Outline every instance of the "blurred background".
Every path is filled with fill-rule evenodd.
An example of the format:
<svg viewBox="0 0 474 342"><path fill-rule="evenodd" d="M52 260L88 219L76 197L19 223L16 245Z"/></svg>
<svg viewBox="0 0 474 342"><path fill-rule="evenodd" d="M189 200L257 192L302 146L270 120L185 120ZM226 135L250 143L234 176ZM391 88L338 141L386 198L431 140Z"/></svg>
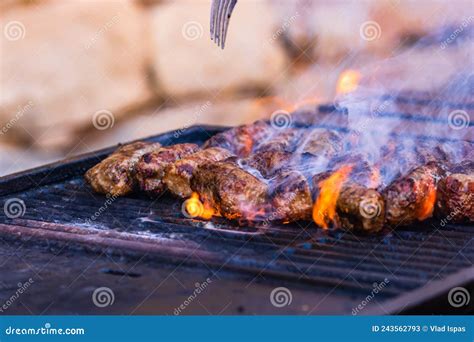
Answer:
<svg viewBox="0 0 474 342"><path fill-rule="evenodd" d="M432 58L467 31L471 31L474 20L473 1L397 0L239 0L232 17L225 50L219 49L209 38L210 0L181 0L169 1L147 0L1 0L0 5L1 40L0 81L0 176L63 158L174 129L184 130L195 124L236 125L268 116L277 109L292 110L300 106L331 102L338 93L348 91L361 75L353 70L371 70L378 61L386 61L411 49L426 37L441 31L445 33L442 40L417 55L417 63L413 63L414 57L401 62L418 68L428 56ZM427 72L431 85L436 77L444 77L438 69ZM401 75L398 71L393 75L387 74L386 78L395 77L399 80ZM409 81L416 88L417 77ZM459 64L459 60L453 59L450 64Z"/></svg>

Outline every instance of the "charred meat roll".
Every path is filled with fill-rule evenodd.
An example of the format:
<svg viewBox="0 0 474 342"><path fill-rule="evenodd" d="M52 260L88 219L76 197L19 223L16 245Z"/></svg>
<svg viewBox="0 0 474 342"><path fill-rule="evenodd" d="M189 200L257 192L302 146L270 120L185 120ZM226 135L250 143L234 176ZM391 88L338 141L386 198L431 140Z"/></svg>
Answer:
<svg viewBox="0 0 474 342"><path fill-rule="evenodd" d="M246 158L240 160L240 165L244 168L251 168L257 170L263 177L267 178L272 176L279 170L287 166L291 163L293 155L291 153L283 151L265 151L263 152L255 153Z"/></svg>
<svg viewBox="0 0 474 342"><path fill-rule="evenodd" d="M267 138L259 141L257 143L253 150L255 153L269 151L282 151L291 152L296 149L296 144L302 134L302 130L291 128L281 129L275 128Z"/></svg>
<svg viewBox="0 0 474 342"><path fill-rule="evenodd" d="M474 222L474 161L465 161L455 166L449 170L449 175L441 179L438 185L436 201L436 212L438 217L449 221L458 223L463 222Z"/></svg>
<svg viewBox="0 0 474 342"><path fill-rule="evenodd" d="M270 180L270 196L272 204L272 218L284 221L311 220L313 204L310 187L306 178L301 172L295 171L283 171L278 173L274 178Z"/></svg>
<svg viewBox="0 0 474 342"><path fill-rule="evenodd" d="M346 165L352 165L351 174L351 181L362 186L369 188L376 189L383 186L383 178L380 171L381 167L378 163L370 162L370 155L363 153L347 153L340 156L333 158L329 164L330 169L338 169Z"/></svg>
<svg viewBox="0 0 474 342"><path fill-rule="evenodd" d="M167 188L163 180L165 171L169 165L198 151L199 147L195 144L185 144L178 144L166 147L163 147L158 150L143 155L136 166L136 176L140 189L151 195L159 195Z"/></svg>
<svg viewBox="0 0 474 342"><path fill-rule="evenodd" d="M162 146L158 143L135 142L131 144L123 146L119 148L107 158L87 171L85 175L86 180L96 192L106 194L117 196L122 196L131 193L136 185L135 172L136 166L140 158L145 154L159 149Z"/></svg>
<svg viewBox="0 0 474 342"><path fill-rule="evenodd" d="M313 129L306 132L302 137L298 143L299 146L297 151L300 153L307 153L319 157L324 157L329 159L341 153L343 149L343 145L341 135L335 131L331 130L319 129Z"/></svg>
<svg viewBox="0 0 474 342"><path fill-rule="evenodd" d="M266 184L251 174L242 169L235 163L227 161L201 165L194 172L191 181L191 189L198 193L205 206L210 206L217 212L229 219L234 219L238 218L249 219L254 217L255 213L259 211L265 204L267 200L267 194L268 188Z"/></svg>
<svg viewBox="0 0 474 342"><path fill-rule="evenodd" d="M169 165L165 171L165 174L163 180L167 187L173 194L182 198L186 198L191 196L192 192L190 185L190 180L195 169L201 165L208 163L212 163L226 159L232 156L231 152L225 149L218 147L211 147L197 152L181 159Z"/></svg>
<svg viewBox="0 0 474 342"><path fill-rule="evenodd" d="M415 168L405 176L392 182L383 193L386 201L386 214L387 222L394 226L411 224L417 220L421 221L432 216L436 197L436 189L438 181L445 175L445 171L441 164L435 162L431 162L425 165Z"/></svg>
<svg viewBox="0 0 474 342"><path fill-rule="evenodd" d="M203 146L204 149L211 147L220 147L226 149L237 156L242 157L246 157L251 153L258 141L260 141L272 131L272 127L263 121L258 121L252 124L235 127L215 135L205 142Z"/></svg>
<svg viewBox="0 0 474 342"><path fill-rule="evenodd" d="M336 208L338 221L336 225L349 230L369 232L377 232L383 229L385 218L385 205L383 196L378 191L353 183L344 186L341 191L338 198Z"/></svg>
<svg viewBox="0 0 474 342"><path fill-rule="evenodd" d="M418 140L406 140L401 143L397 141L389 143L395 147L382 157L383 160L382 173L387 174L389 179L399 178L415 168L425 165L431 162L437 162L446 164L450 161L447 152L437 144L433 142Z"/></svg>
<svg viewBox="0 0 474 342"><path fill-rule="evenodd" d="M345 165L336 172L325 172L314 176L312 180L313 186L312 196L314 200L313 215L314 221L319 225L327 228L331 223L336 227L353 231L376 232L382 230L385 218L385 206L383 196L377 191L366 187L347 179L350 175L353 168Z"/></svg>

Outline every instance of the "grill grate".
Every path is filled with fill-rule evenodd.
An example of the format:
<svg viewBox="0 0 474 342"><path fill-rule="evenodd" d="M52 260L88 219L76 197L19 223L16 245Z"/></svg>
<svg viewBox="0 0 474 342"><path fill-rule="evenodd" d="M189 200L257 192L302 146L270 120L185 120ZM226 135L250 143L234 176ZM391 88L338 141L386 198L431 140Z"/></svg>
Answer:
<svg viewBox="0 0 474 342"><path fill-rule="evenodd" d="M296 283L310 291L319 291L331 295L333 291L352 300L363 300L376 284L387 281L387 286L378 294L378 301L388 301L420 288L435 280L440 280L473 266L474 254L472 226L448 225L442 227L436 222L426 222L373 236L358 235L338 230L325 231L308 222L289 224L273 224L266 227L252 226L242 227L218 217L209 222L185 218L181 213L181 202L167 195L153 200L141 195L112 199L92 193L82 179L83 172L113 150L108 149L61 163L7 177L0 181L2 190L0 199L2 203L13 197L24 201L26 209L23 216L16 218L0 217L0 236L7 239L21 238L31 241L53 241L60 244L80 244L84 249L112 251L134 257L148 256L171 263L208 266L216 270L222 269ZM167 144L185 142L201 143L220 129L210 127L193 127L175 139L173 132L149 139ZM12 193L15 188L21 192Z"/></svg>

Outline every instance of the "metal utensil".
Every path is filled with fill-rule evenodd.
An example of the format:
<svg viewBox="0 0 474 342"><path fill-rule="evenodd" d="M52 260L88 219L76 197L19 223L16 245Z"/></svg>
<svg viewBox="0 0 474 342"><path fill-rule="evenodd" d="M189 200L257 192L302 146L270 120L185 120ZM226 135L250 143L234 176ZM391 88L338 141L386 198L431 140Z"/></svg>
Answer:
<svg viewBox="0 0 474 342"><path fill-rule="evenodd" d="M213 0L212 3L211 10L210 29L211 39L219 46L224 49L227 31L231 15L234 8L238 0Z"/></svg>

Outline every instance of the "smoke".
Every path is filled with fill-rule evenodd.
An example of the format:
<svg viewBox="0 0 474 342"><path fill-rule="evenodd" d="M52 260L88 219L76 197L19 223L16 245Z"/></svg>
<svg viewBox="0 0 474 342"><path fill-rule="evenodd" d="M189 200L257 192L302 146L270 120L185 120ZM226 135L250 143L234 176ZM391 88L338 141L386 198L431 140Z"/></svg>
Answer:
<svg viewBox="0 0 474 342"><path fill-rule="evenodd" d="M385 168L383 176L384 182L388 183L401 173L406 172L418 162L422 163L438 157L445 158L454 163L461 161L472 147L464 141L474 141L474 105L472 101L474 93L473 53L472 44L474 20L469 17L457 26L447 28L423 39L409 49L393 57L377 61L357 69L362 76L356 90L337 96L335 100L337 109L346 113L349 132L344 139L345 145L352 145L351 154L361 153L366 155L369 163L373 165L390 163L391 167Z"/></svg>

